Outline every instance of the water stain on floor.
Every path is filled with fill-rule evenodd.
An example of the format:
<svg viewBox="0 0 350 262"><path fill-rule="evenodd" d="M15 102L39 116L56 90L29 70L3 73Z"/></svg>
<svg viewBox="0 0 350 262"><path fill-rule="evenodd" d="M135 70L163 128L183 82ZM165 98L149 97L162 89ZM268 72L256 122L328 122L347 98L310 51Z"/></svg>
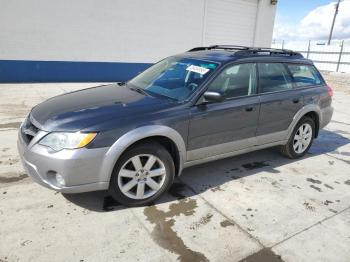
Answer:
<svg viewBox="0 0 350 262"><path fill-rule="evenodd" d="M327 205L328 207L328 205L333 203L333 201L327 200L325 202L324 200L324 205Z"/></svg>
<svg viewBox="0 0 350 262"><path fill-rule="evenodd" d="M335 189L331 186L327 184L324 184L324 186L330 189L334 190Z"/></svg>
<svg viewBox="0 0 350 262"><path fill-rule="evenodd" d="M281 256L275 254L271 249L265 248L241 260L240 262L283 262Z"/></svg>
<svg viewBox="0 0 350 262"><path fill-rule="evenodd" d="M223 220L225 221L220 222L221 227L225 227L224 228L229 226L233 226L236 225L232 222L228 220Z"/></svg>
<svg viewBox="0 0 350 262"><path fill-rule="evenodd" d="M19 162L19 159L13 158L15 159L9 158L7 159L9 160L0 161L0 164L5 165L11 165L15 164ZM2 156L0 157L4 158L4 156Z"/></svg>
<svg viewBox="0 0 350 262"><path fill-rule="evenodd" d="M220 186L216 186L212 188L211 189L212 192L220 191L224 191Z"/></svg>
<svg viewBox="0 0 350 262"><path fill-rule="evenodd" d="M322 192L321 188L318 187L313 185L310 185L310 187L320 192Z"/></svg>
<svg viewBox="0 0 350 262"><path fill-rule="evenodd" d="M14 122L10 123L0 124L0 129L3 128L19 128L21 124L21 122Z"/></svg>
<svg viewBox="0 0 350 262"><path fill-rule="evenodd" d="M186 246L184 242L178 234L172 228L175 222L174 217L181 215L190 216L194 214L197 206L196 200L192 199L182 199L177 202L170 204L169 209L167 212L160 210L155 206L146 207L144 210L144 214L149 222L155 225L151 233L153 240L161 247L169 251L178 255L178 261L191 261L195 262L200 261L209 261L204 254L192 250Z"/></svg>
<svg viewBox="0 0 350 262"><path fill-rule="evenodd" d="M204 225L205 225L210 222L212 217L213 217L213 214L208 213L208 214L202 217L201 217L199 221L192 224L190 227L191 230L196 230L200 227Z"/></svg>
<svg viewBox="0 0 350 262"><path fill-rule="evenodd" d="M279 187L278 185L280 184L276 181L272 181L274 182L271 182L271 185L276 188L280 188Z"/></svg>
<svg viewBox="0 0 350 262"><path fill-rule="evenodd" d="M247 170L252 170L261 168L266 167L271 165L268 164L264 161L260 162L255 162L244 164L241 166Z"/></svg>
<svg viewBox="0 0 350 262"><path fill-rule="evenodd" d="M306 209L310 211L315 211L315 207L314 207L309 203L308 202L304 202L303 204Z"/></svg>
<svg viewBox="0 0 350 262"><path fill-rule="evenodd" d="M5 173L6 176L0 176L0 183L10 183L17 182L24 179L28 177L28 175L26 174L21 174L18 176L17 177L17 173Z"/></svg>
<svg viewBox="0 0 350 262"><path fill-rule="evenodd" d="M310 178L305 179L309 182L316 184L322 184L322 181Z"/></svg>

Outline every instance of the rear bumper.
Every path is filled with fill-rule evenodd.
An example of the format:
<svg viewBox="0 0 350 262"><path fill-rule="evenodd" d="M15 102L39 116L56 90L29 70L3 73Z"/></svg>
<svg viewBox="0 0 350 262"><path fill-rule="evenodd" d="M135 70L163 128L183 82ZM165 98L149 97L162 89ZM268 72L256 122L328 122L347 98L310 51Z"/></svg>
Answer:
<svg viewBox="0 0 350 262"><path fill-rule="evenodd" d="M78 193L92 191L103 190L108 189L109 183L106 178L105 174L102 173L103 165L105 156L109 148L88 149L84 148L73 150L62 150L58 152L49 152L47 148L36 143L33 145L27 145L19 132L17 145L21 161L24 168L28 175L31 176L34 181L43 186L64 193ZM64 183L62 185L62 180L56 178L58 174L64 179Z"/></svg>
<svg viewBox="0 0 350 262"><path fill-rule="evenodd" d="M326 107L322 109L321 110L320 128L320 129L326 126L331 120L333 113L334 110L332 106L327 106L329 107Z"/></svg>

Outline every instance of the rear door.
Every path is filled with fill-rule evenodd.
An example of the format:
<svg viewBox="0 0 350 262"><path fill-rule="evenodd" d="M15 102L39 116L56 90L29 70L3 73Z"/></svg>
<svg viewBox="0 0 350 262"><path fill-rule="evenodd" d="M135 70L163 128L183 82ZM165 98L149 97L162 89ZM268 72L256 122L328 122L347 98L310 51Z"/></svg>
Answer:
<svg viewBox="0 0 350 262"><path fill-rule="evenodd" d="M321 108L329 106L331 102L331 97L328 95L326 85L322 79L321 75L313 65L297 64L293 64L291 63L286 65L291 74L295 84L295 88L299 89L303 94L304 104L314 104L319 102L319 98L321 100L319 104Z"/></svg>
<svg viewBox="0 0 350 262"><path fill-rule="evenodd" d="M261 104L260 109L260 114L258 123L257 138L258 145L284 140L286 138L287 130L295 115L303 106L303 99L302 92L294 87L291 76L288 69L284 63L258 63L258 67L259 83L258 90Z"/></svg>

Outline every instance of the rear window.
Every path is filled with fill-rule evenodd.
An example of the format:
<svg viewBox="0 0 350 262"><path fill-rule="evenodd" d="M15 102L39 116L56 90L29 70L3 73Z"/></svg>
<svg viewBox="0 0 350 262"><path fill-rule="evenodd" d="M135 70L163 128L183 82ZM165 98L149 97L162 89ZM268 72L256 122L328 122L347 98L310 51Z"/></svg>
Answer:
<svg viewBox="0 0 350 262"><path fill-rule="evenodd" d="M258 63L259 79L259 93L264 93L275 92L292 89L293 88L292 81L291 77L283 63Z"/></svg>
<svg viewBox="0 0 350 262"><path fill-rule="evenodd" d="M292 75L294 81L297 87L303 87L317 85L322 84L322 81L320 76L316 69L312 66L307 65L287 64L287 66Z"/></svg>

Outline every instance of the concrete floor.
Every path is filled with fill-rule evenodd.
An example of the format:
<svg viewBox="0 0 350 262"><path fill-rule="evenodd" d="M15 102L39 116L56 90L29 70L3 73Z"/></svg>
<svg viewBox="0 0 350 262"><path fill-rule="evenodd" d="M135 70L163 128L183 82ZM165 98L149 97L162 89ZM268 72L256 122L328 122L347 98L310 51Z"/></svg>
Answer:
<svg viewBox="0 0 350 262"><path fill-rule="evenodd" d="M115 204L105 192L98 192L70 195L63 195L34 184L24 172L19 162L16 147L17 128L32 106L47 98L64 92L90 86L79 84L48 84L42 85L0 85L0 132L2 139L0 146L0 261L233 261L320 261L350 261L350 115L349 111L350 95L337 91L334 96L335 113L332 122L320 134L307 156L299 160L290 160L281 156L276 149L264 150L187 169L167 194L154 206L138 208L126 208Z"/></svg>

